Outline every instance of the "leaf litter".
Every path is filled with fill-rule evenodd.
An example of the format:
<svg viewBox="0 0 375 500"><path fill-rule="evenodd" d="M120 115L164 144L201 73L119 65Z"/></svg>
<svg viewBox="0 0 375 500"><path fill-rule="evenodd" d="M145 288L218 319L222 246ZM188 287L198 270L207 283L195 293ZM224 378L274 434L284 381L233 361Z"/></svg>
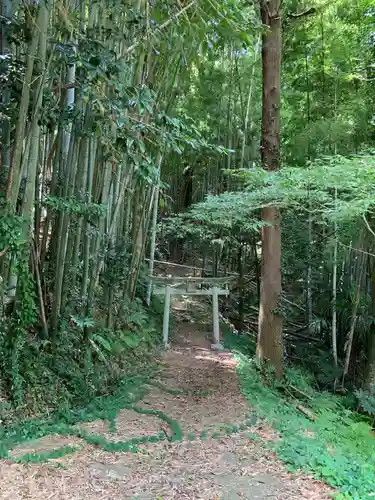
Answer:
<svg viewBox="0 0 375 500"><path fill-rule="evenodd" d="M277 434L271 427L261 422L255 422L252 428L239 427L249 418L250 410L241 393L235 371L235 364L229 352L212 352L209 348L210 343L204 326L192 322L188 324L179 322L177 326L178 338L174 340L174 348L165 352L161 362L163 369L162 383L171 391L156 387L138 404L146 408L160 410L179 423L184 433L184 439L176 442L162 441L143 445L137 453L109 453L81 442L75 453L40 464L22 464L5 461L0 461L0 499L61 500L114 500L118 499L159 500L205 500L270 499L282 500L305 499L316 500L332 498L332 489L305 475L288 473L271 450L266 447L267 441L277 439ZM84 424L85 429L113 440L152 435L164 430L165 423L155 417L136 413L131 410L121 410L116 419L115 430L111 430L108 422L98 421ZM28 450L24 443L21 451L62 446L67 438L52 436L39 443L31 443ZM237 425L237 431L228 436L220 434L224 424L230 426Z"/></svg>

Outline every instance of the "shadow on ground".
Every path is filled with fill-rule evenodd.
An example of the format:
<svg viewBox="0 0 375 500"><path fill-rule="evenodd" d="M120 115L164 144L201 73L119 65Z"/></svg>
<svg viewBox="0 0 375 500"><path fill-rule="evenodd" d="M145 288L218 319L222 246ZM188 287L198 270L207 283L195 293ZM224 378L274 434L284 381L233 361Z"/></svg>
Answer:
<svg viewBox="0 0 375 500"><path fill-rule="evenodd" d="M148 395L140 402L138 406L160 410L179 422L184 432L184 439L177 442L162 441L154 444L147 443L136 453L109 453L88 445L75 438L51 436L22 445L12 451L12 456L17 457L36 450L40 452L71 444L81 447L76 453L43 464L25 465L4 461L0 463L1 482L0 499L9 499L102 500L131 499L146 500L189 499L194 500L281 499L329 499L329 489L313 479L300 475L293 477L283 470L273 453L265 447L266 440L278 438L270 427L254 421L253 429L239 429L252 413L241 394L236 375L234 362L230 352L211 352L210 347L209 321L202 324L190 320L181 300L176 306L177 314L175 323L173 348L166 352L160 361L162 368L162 382L170 391L153 386ZM123 409L117 416L115 431L103 420L82 424L86 431L105 436L109 440L126 440L136 436L154 435L164 431L167 424L155 416L139 414L131 410ZM219 435L223 425L239 425L237 432L229 436ZM216 431L219 436L213 440Z"/></svg>

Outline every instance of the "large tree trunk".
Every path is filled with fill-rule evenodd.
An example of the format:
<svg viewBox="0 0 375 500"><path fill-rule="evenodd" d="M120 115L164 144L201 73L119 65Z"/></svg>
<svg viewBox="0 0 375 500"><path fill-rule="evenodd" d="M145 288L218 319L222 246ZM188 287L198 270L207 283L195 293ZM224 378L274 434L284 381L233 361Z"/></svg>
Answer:
<svg viewBox="0 0 375 500"><path fill-rule="evenodd" d="M262 210L262 218L266 225L262 231L262 255L261 288L259 315L259 324L257 350L257 358L261 361L267 361L274 367L277 377L281 377L283 372L282 320L279 310L281 290L281 248L280 215L279 209L275 207L267 207ZM263 167L268 170L277 170L280 166L280 83L281 61L281 35L280 0L260 0L262 20L263 24L268 27L263 36L262 45L263 90L262 95L262 132L261 151Z"/></svg>

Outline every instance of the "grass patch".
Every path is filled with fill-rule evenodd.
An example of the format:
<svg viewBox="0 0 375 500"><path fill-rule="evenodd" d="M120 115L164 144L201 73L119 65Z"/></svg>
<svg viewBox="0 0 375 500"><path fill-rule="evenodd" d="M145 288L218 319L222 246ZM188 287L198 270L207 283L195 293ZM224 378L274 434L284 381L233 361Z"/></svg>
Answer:
<svg viewBox="0 0 375 500"><path fill-rule="evenodd" d="M246 346L246 338L239 336L231 339L230 346L234 351L238 365L237 369L243 393L258 416L271 424L280 434L281 439L270 444L283 462L287 464L290 471L301 470L313 474L315 478L320 479L341 492L337 498L350 498L354 500L361 500L373 498L375 489L375 438L368 423L359 415L345 408L342 399L327 392L318 392L313 389L307 375L296 369L288 370L282 386L287 387L291 383L308 397L302 404L316 417L313 421L297 409L298 400L280 392L281 386L270 378L265 382L251 357L252 347Z"/></svg>

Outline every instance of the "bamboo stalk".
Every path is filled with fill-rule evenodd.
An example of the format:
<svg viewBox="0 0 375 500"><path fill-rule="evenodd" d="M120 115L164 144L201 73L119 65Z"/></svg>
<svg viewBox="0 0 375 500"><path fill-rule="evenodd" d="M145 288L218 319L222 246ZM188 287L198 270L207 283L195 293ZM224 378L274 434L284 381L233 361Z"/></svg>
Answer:
<svg viewBox="0 0 375 500"><path fill-rule="evenodd" d="M32 84L32 78L40 34L40 29L45 13L45 8L43 7L38 9L37 20L31 19L31 23L35 23L35 28L32 33L32 37L26 59L26 70L24 78L18 117L15 134L15 142L13 150L13 160L8 181L7 198L9 205L9 209L11 213L15 213L17 199L20 187L22 173L21 169L22 165L22 158L25 135L25 131L27 120L27 113L30 101L30 95Z"/></svg>

